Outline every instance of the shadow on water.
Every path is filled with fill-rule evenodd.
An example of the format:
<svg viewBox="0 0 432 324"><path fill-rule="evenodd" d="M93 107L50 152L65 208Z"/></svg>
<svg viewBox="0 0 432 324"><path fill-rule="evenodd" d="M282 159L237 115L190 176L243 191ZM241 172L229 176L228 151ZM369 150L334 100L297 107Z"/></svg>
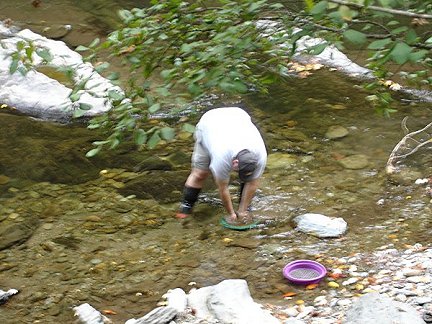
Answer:
<svg viewBox="0 0 432 324"><path fill-rule="evenodd" d="M213 186L209 183L201 196L193 217L181 223L173 217L189 167L193 138L186 136L152 151L138 151L127 145L115 152L108 152L89 160L84 155L99 136L80 125L61 125L36 121L26 117L7 114L0 114L0 289L16 288L22 292L3 308L0 317L2 323L30 322L67 323L73 320L72 306L87 302L99 309L110 309L118 314L112 317L116 324L141 315L155 307L157 302L168 289L179 287L186 289L215 284L230 277L247 279L253 297L262 302L283 303L282 294L288 291L300 291L302 299L311 301L318 292L302 290L287 283L280 274L283 266L294 259L309 258L323 260L371 251L383 245L401 247L418 242L431 244L430 197L423 185L414 185L414 179L430 177L432 164L427 150L419 152L404 161L406 170L415 172L413 177L395 183L383 172L390 152L403 135L400 125L403 116L409 116L409 129L418 129L430 122L432 105L422 103L400 104L397 113L390 118L378 117L364 99L364 94L354 81L336 73L322 70L305 79L294 78L274 87L267 97L252 96L242 99L265 138L269 154L269 163L253 205L253 215L263 223L258 229L244 232L228 231L218 224L223 213ZM295 231L292 225L292 218L308 211L346 219L349 229L345 236L335 239L321 239ZM348 168L340 161L349 156L364 156L366 162L362 168ZM330 126L343 126L349 135L335 140L327 139L326 134ZM232 193L238 189L233 180Z"/></svg>

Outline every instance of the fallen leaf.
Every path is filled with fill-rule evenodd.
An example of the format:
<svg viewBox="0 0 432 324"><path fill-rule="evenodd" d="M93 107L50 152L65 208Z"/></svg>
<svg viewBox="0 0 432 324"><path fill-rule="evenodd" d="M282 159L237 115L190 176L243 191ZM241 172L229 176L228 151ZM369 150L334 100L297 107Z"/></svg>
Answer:
<svg viewBox="0 0 432 324"><path fill-rule="evenodd" d="M297 295L297 293L293 292L286 292L288 293L284 293L283 296L284 297L291 297Z"/></svg>
<svg viewBox="0 0 432 324"><path fill-rule="evenodd" d="M311 290L316 288L316 286L317 288L319 284L315 283L316 284L310 284L305 287L306 289Z"/></svg>
<svg viewBox="0 0 432 324"><path fill-rule="evenodd" d="M115 311L108 309L104 310L103 309L103 313L107 315L117 315L117 313Z"/></svg>
<svg viewBox="0 0 432 324"><path fill-rule="evenodd" d="M328 277L335 279L343 278L347 276L341 273L331 273L327 275L330 276Z"/></svg>

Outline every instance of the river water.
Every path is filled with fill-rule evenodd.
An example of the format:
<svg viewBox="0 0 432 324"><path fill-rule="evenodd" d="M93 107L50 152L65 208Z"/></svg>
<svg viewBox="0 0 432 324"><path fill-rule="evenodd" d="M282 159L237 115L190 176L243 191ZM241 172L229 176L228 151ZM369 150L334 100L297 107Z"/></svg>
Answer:
<svg viewBox="0 0 432 324"><path fill-rule="evenodd" d="M153 308L168 289L180 287L186 290L214 284L229 278L243 278L248 281L252 296L256 301L289 305L281 296L288 291L297 291L303 300L312 300L318 291L290 286L280 274L285 263L301 258L317 259L330 267L327 258L347 256L359 252L372 251L386 244L401 248L419 242L425 245L431 243L431 197L425 185L414 184L416 178L430 178L432 165L429 151L425 149L402 161L399 167L404 173L403 177L389 179L384 170L389 154L404 134L399 124L406 115L410 131L422 128L431 121L432 104L400 97L397 113L388 118L378 117L364 98L365 94L358 86L358 81L322 68L306 78L293 78L273 87L268 96L246 96L237 102L250 112L265 138L270 161L253 205L253 215L263 223L258 229L244 232L225 231L218 223L223 212L211 182L203 191L193 217L182 223L173 217L189 167L189 162L193 141L186 133L171 143L164 143L152 151L137 151L127 145L114 152L106 152L90 160L83 155L100 135L79 124L67 125L36 121L23 116L0 114L0 246L0 289L16 288L21 292L0 308L0 322L5 323L69 323L74 321L72 307L87 302L100 310L110 310L113 323L123 323L126 319L141 316ZM69 24L74 28L62 39L72 46L87 43L96 36L102 35L116 23L112 12L121 4L114 1L95 2L69 1L44 1L36 8L27 0L3 1L0 5L0 19L10 18L18 24L43 33L47 26ZM339 239L320 239L294 231L292 218L308 211L346 219L349 231ZM348 136L330 141L325 135L330 126L341 126L348 130ZM362 168L352 169L341 163L348 156L366 161ZM126 1L121 5L134 5L133 1ZM238 190L234 180L231 191Z"/></svg>

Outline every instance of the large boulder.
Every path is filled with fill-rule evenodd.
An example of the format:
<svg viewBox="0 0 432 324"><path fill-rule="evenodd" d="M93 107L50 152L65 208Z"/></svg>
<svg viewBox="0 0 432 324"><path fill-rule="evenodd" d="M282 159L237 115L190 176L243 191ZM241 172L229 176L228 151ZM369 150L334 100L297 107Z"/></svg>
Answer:
<svg viewBox="0 0 432 324"><path fill-rule="evenodd" d="M407 304L395 301L384 295L377 293L369 293L359 298L351 307L347 312L344 324L358 324L369 323L392 324L423 324L425 323L415 309L411 306Z"/></svg>
<svg viewBox="0 0 432 324"><path fill-rule="evenodd" d="M84 62L80 54L70 49L64 42L52 40L35 33L27 29L17 31L0 23L0 37L1 41L0 54L1 58L0 63L0 103L5 104L24 114L43 119L61 121L68 120L72 115L74 110L81 104L87 104L93 107L84 113L84 116L95 116L107 111L112 108L106 98L107 90L123 91L96 72L92 65ZM35 47L48 50L52 56L52 60L49 64L50 70L45 67L40 56L33 54L33 58L36 69L30 71L24 75L20 72L10 73L10 68L12 61L11 54L16 51L18 42L32 43ZM71 67L74 71L74 82L80 82L87 79L86 90L91 89L92 95L85 91L81 91L81 96L76 102L72 102L69 96L72 90L65 80L53 71L61 67Z"/></svg>

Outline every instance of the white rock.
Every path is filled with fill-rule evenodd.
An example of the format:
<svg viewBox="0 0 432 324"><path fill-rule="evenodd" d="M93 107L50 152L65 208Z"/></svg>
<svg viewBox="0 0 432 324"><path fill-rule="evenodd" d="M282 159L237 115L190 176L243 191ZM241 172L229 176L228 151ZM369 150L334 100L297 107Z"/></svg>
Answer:
<svg viewBox="0 0 432 324"><path fill-rule="evenodd" d="M187 307L187 296L185 292L180 288L176 288L174 289L168 290L168 292L162 297L166 298L167 302L167 306L171 307L175 309L180 313L185 311Z"/></svg>
<svg viewBox="0 0 432 324"><path fill-rule="evenodd" d="M111 108L104 97L108 90L123 91L118 87L113 85L109 80L104 78L96 72L91 64L83 62L81 55L69 48L64 42L52 40L37 34L27 29L22 30L14 34L11 30L0 23L0 34L8 34L12 37L1 40L0 53L1 58L0 63L0 101L12 107L25 114L44 119L62 120L70 118L73 110L80 103L88 104L93 107L83 115L92 116L101 114ZM76 83L88 78L87 88L96 94L92 96L86 92L82 92L81 98L74 104L68 97L72 90L58 81L40 72L33 70L28 72L25 76L18 72L11 75L9 69L12 60L9 55L16 50L16 44L20 41L32 42L35 46L49 50L53 58L49 66L58 67L70 67L74 69ZM34 54L34 62L36 66L41 64L42 60L38 55Z"/></svg>
<svg viewBox="0 0 432 324"><path fill-rule="evenodd" d="M339 237L345 233L347 229L347 223L341 218L329 217L321 214L308 213L301 215L294 218L294 222L297 224L296 230L309 234L322 238L326 238Z"/></svg>
<svg viewBox="0 0 432 324"><path fill-rule="evenodd" d="M290 317L294 317L298 315L299 313L300 312L296 309L297 308L293 306L283 310L283 313Z"/></svg>
<svg viewBox="0 0 432 324"><path fill-rule="evenodd" d="M106 317L103 315L89 304L85 303L73 308L74 312L75 311L74 315L78 317L81 322L85 324L98 324L111 323L111 320Z"/></svg>

